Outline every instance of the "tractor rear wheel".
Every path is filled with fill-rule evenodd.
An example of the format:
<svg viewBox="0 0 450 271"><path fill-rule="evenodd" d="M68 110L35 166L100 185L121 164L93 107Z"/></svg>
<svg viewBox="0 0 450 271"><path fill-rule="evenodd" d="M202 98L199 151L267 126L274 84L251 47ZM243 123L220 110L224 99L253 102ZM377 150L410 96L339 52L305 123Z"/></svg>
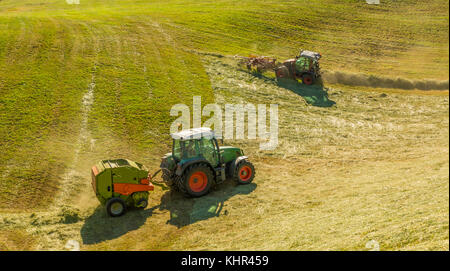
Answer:
<svg viewBox="0 0 450 271"><path fill-rule="evenodd" d="M308 73L306 73L302 75L302 83L308 85L312 85L314 83L314 79L312 75Z"/></svg>
<svg viewBox="0 0 450 271"><path fill-rule="evenodd" d="M108 200L106 205L106 209L108 213L111 217L117 217L123 215L126 211L126 205L125 201L120 198L116 198L116 197Z"/></svg>
<svg viewBox="0 0 450 271"><path fill-rule="evenodd" d="M240 184L248 184L252 182L255 176L255 169L252 163L246 160L245 160L241 162L240 162L234 173L234 179Z"/></svg>
<svg viewBox="0 0 450 271"><path fill-rule="evenodd" d="M187 168L179 180L183 182L178 182L179 190L186 195L193 197L199 197L204 195L208 193L212 185L213 179L213 173L211 169L207 165L203 163L198 163Z"/></svg>
<svg viewBox="0 0 450 271"><path fill-rule="evenodd" d="M283 65L283 66L276 68L275 71L276 78L288 78L290 77L288 68L287 67Z"/></svg>

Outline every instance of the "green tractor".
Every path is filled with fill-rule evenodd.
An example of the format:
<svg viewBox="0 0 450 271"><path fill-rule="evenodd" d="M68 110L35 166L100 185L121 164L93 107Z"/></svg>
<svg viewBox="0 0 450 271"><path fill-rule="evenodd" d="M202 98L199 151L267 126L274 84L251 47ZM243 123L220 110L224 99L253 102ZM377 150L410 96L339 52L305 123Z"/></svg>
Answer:
<svg viewBox="0 0 450 271"><path fill-rule="evenodd" d="M219 146L215 133L210 128L195 128L171 134L173 141L172 152L165 155L162 159L160 167L162 171L162 177L165 183L170 187L181 192L186 196L195 197L199 197L208 193L213 185L220 183L231 177L240 184L248 184L252 182L255 176L255 169L252 163L249 162L248 158L240 148L228 146Z"/></svg>
<svg viewBox="0 0 450 271"><path fill-rule="evenodd" d="M315 83L321 76L319 62L320 57L321 59L321 54L319 53L303 50L301 50L300 55L293 59L289 59L285 61L275 68L275 75L278 80L283 79L289 79L294 80L301 79L302 83L307 85L311 85Z"/></svg>

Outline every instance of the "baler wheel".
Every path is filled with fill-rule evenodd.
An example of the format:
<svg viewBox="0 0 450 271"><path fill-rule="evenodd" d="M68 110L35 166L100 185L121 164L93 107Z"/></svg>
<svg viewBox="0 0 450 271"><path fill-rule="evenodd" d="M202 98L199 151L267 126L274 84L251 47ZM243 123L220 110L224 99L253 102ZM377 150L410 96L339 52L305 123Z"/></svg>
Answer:
<svg viewBox="0 0 450 271"><path fill-rule="evenodd" d="M148 200L146 199L140 199L137 203L138 208L145 209L148 205Z"/></svg>
<svg viewBox="0 0 450 271"><path fill-rule="evenodd" d="M125 201L120 198L112 198L108 200L106 205L106 209L108 213L111 217L117 217L123 215L126 211L126 205Z"/></svg>

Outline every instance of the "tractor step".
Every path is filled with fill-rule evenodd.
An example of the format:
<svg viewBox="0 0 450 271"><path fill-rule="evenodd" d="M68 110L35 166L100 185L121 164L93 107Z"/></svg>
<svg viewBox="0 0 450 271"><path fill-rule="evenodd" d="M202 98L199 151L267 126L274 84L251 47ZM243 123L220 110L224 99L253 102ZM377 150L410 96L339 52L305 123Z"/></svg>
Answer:
<svg viewBox="0 0 450 271"><path fill-rule="evenodd" d="M225 181L226 179L226 173L224 165L223 167L221 167L215 168L216 176L221 178L216 178L216 184L219 184Z"/></svg>

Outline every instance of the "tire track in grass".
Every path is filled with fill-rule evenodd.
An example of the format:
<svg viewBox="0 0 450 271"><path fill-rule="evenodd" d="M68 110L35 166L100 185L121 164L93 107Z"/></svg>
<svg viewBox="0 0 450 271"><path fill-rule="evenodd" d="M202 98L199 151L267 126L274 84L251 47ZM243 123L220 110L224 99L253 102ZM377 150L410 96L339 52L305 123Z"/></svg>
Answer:
<svg viewBox="0 0 450 271"><path fill-rule="evenodd" d="M88 165L96 159L94 149L104 154L104 147L98 148L89 124L91 117L92 107L103 99L95 99L97 88L97 77L101 64L105 64L101 58L101 53L111 53L119 59L122 51L120 40L113 40L105 37L115 37L115 31L109 27L97 27L89 30L89 34L90 40L93 45L93 50L95 55L93 69L91 73L91 80L81 100L81 115L80 126L72 161L63 175L63 184L59 196L55 199L54 210L53 214L48 214L49 220L54 221L38 229L37 236L43 236L42 231L46 232L44 239L40 241L40 245L39 249L43 250L52 249L63 250L69 242L77 242L82 245L82 238L80 230L91 212L91 204L93 200L97 203L94 196L90 190ZM114 90L116 98L120 100L120 82L118 82ZM103 140L110 141L109 133L106 133L100 137L102 146ZM121 112L120 107L114 107L114 112ZM114 66L113 70L116 72L121 68ZM99 47L101 43L109 46ZM65 204L73 201L72 205ZM115 152L117 150L113 148L111 151ZM85 28L91 28L87 24Z"/></svg>
<svg viewBox="0 0 450 271"><path fill-rule="evenodd" d="M23 78L17 78L24 81L23 92L16 94L14 88L10 88L9 96L10 101L18 100L15 104L24 108L22 113L18 107L18 114L7 118L11 125L10 129L21 129L22 123L31 122L31 125L40 126L34 134L20 136L29 141L30 137L35 138L29 147L25 144L19 145L22 157L14 158L19 161L14 163L17 172L23 171L28 173L11 177L19 187L14 189L19 196L25 193L25 200L28 190L34 189L41 194L41 198L48 198L49 205L54 192L46 188L51 187L57 188L57 181L60 179L56 177L65 160L64 154L57 150L59 146L66 148L71 146L64 140L70 138L71 126L68 127L67 119L73 117L73 102L77 99L70 96L77 95L77 85L65 84L71 81L72 73L70 65L75 64L70 51L78 43L72 39L73 35L71 28L66 25L63 20L56 20L49 18L44 20L36 21L35 27L45 30L39 31L27 30L37 34L28 40L34 39L31 46L26 43L17 46L15 50L18 56L22 50L22 55L33 56L21 58L13 55L14 59L19 59L16 64L18 70L33 66L39 67L38 72L24 72ZM38 178L40 186L35 183L36 187L26 188L25 180ZM35 201L31 207L35 209L41 207ZM32 148L32 153L26 155L28 148ZM22 99L16 99L22 95L26 96ZM49 64L48 59L55 60ZM50 25L47 28L39 25ZM26 103L27 109L21 103ZM35 120L36 124L29 120ZM12 80L16 78L11 76ZM20 121L11 121L16 119Z"/></svg>
<svg viewBox="0 0 450 271"><path fill-rule="evenodd" d="M63 249L65 245L61 242L61 238L71 232L73 233L74 226L69 224L77 222L80 218L79 211L66 204L72 200L74 192L80 192L77 188L84 179L79 177L84 175L78 171L80 160L80 154L83 146L87 141L92 145L91 137L88 125L89 112L94 101L95 81L95 77L97 62L95 58L93 69L91 73L91 80L80 102L81 106L81 117L79 131L75 141L75 146L73 152L72 160L66 170L61 176L59 184L60 189L53 199L53 202L47 210L12 214L8 215L0 215L1 228L23 228L30 234L37 239L37 249L41 250L52 249ZM71 51L72 55L79 53L85 49L86 39L79 28L81 24L76 26L69 24L63 26L71 32L69 36L77 40L70 43L75 45ZM94 47L94 51L98 51L98 41L95 34L91 32L89 35Z"/></svg>
<svg viewBox="0 0 450 271"><path fill-rule="evenodd" d="M172 43L159 31L155 29L155 25L150 23L140 24L131 30L124 27L119 29L122 33L127 31L127 38L121 42L128 50L124 50L120 58L122 63L133 63L124 70L122 66L115 67L120 73L128 76L123 78L121 96L119 100L115 99L114 104L121 103L116 107L122 107L121 113L126 111L128 115L134 112L134 106L148 103L150 109L133 115L137 118L143 117L140 125L145 124L146 131L137 130L134 132L136 140L129 142L134 151L129 154L139 157L139 161L149 166L151 170L155 167L161 151L160 147L151 148L155 145L147 143L147 138L155 139L163 136L155 134L161 132L157 122L162 114L168 114L172 102L192 102L191 96L184 101L183 96L189 96L195 93L198 82L195 78L188 80L182 80L193 74L191 63L187 63L183 58L189 56L179 49L176 44ZM139 236L154 240L166 240L170 243L178 238L186 230L170 227L160 232L155 236L148 227L159 227L165 223L169 214L167 210L161 209L161 212L152 212L152 218L147 220L146 225L138 230ZM96 245L95 238L91 239L98 225L106 222L109 218L104 214L104 207L98 210L103 214L94 213L86 222L89 226L83 227L86 238L87 249L103 248L101 244ZM141 244L129 244L132 249L162 249L156 242L149 247ZM156 90L149 96L147 90L137 89L136 91L130 92L137 83L143 86L151 85ZM167 191L156 191L150 196L157 198L164 195ZM106 224L102 230L109 232L115 230ZM131 127L136 120L132 119L123 125ZM126 239L133 239L134 234L130 233ZM179 71L185 71L180 79L178 75ZM116 242L127 242L124 237ZM123 152L122 150L117 150L112 153ZM141 216L137 212L131 215ZM193 68L204 68L200 65ZM162 100L166 104L159 105ZM127 100L131 98L131 103ZM164 137L169 135L164 133ZM157 153L158 155L148 155ZM110 147L114 149L115 145Z"/></svg>
<svg viewBox="0 0 450 271"><path fill-rule="evenodd" d="M95 80L95 76L98 59L97 55L98 45L98 41L95 34L88 30L89 42L92 44L94 53L93 68L90 73L91 79L86 91L83 95L80 102L81 107L80 111L81 115L81 119L79 122L79 129L76 137L73 151L72 160L60 179L60 188L54 199L52 207L61 208L68 200L71 196L71 191L76 191L77 182L74 182L74 177L80 175L77 171L77 166L82 146L91 139L90 132L88 129L88 117L94 98ZM87 41L86 37L82 34L82 30L78 29L83 25L71 22L65 22L65 28L69 30L71 37L74 37L72 42L73 46L71 49L71 55L78 55L82 52ZM79 68L88 68L83 66Z"/></svg>
<svg viewBox="0 0 450 271"><path fill-rule="evenodd" d="M211 101L209 94L205 89L210 89L207 84L209 81L202 65L197 56L187 50L181 45L165 30L163 25L153 18L144 17L140 22L133 22L138 25L135 29L137 30L135 38L139 44L139 48L135 49L143 57L136 60L143 66L144 78L143 82L149 89L148 103L156 105L153 107L158 110L158 114L163 114L168 115L170 110L170 106L177 103L181 103L192 104L192 95L201 95L203 102ZM152 142L152 138L164 138L168 143L168 131L169 124L167 123L162 130L160 125L148 125L147 131L143 133L148 140ZM160 105L157 98L167 92L171 93L171 104ZM159 82L154 79L156 77L163 82ZM158 161L151 161L156 164ZM166 84L164 81L171 82Z"/></svg>
<svg viewBox="0 0 450 271"><path fill-rule="evenodd" d="M148 95L150 99L154 98L154 95L152 89L153 88L150 82L149 81L149 77L147 71L147 66L146 64L148 56L147 55L147 51L145 45L150 45L153 53L153 55L157 56L156 61L157 62L159 67L161 67L167 74L167 72L163 64L162 58L158 48L156 47L155 42L143 26L139 26L138 29L142 32L138 34L140 37L144 36L151 41L150 42L144 43L142 38L140 40L139 38L140 44L140 48L142 53L144 57L143 64L143 71L145 78L145 82L148 88L149 88L149 92ZM157 70L153 68L153 70L152 68L153 74L157 72Z"/></svg>
<svg viewBox="0 0 450 271"><path fill-rule="evenodd" d="M150 21L150 23L156 31L160 33L164 38L164 39L172 48L174 52L178 52L176 51L179 50L180 46L176 42L164 29L157 21ZM184 70L188 71L191 67L188 66L183 56L178 53L176 54L176 58L182 65ZM189 76L187 82L191 88L195 86L195 84L191 76ZM183 82L186 83L186 81Z"/></svg>
<svg viewBox="0 0 450 271"><path fill-rule="evenodd" d="M72 161L70 165L64 174L62 180L63 180L61 184L62 188L58 196L56 197L54 205L61 206L70 196L70 191L74 190L74 188L77 184L73 182L74 177L79 175L78 169L77 165L79 161L80 152L82 147L85 142L90 142L91 148L95 144L88 129L88 119L91 108L94 101L95 77L96 67L92 74L91 82L88 87L87 91L84 95L82 99L82 113L81 127L77 139Z"/></svg>
<svg viewBox="0 0 450 271"><path fill-rule="evenodd" d="M75 232L78 232L77 226L68 226L63 224L71 224L82 220L81 215L82 210L78 209L78 206L68 205L74 196L74 192L81 193L80 188L81 182L85 180L84 174L79 171L80 153L84 144L91 139L91 135L88 129L88 116L94 101L95 81L95 68L87 92L83 95L82 102L82 114L81 127L77 139L72 161L62 176L60 184L61 188L55 198L50 210L42 215L48 220L54 220L48 225L44 224L42 228L37 230L38 236L45 236L45 239L39 242L38 250L59 250L64 248L64 241L78 239ZM48 233L43 235L40 231Z"/></svg>
<svg viewBox="0 0 450 271"><path fill-rule="evenodd" d="M2 119L2 141L9 146L5 146L6 151L2 155L3 161L8 161L11 174L3 175L2 189L8 190L8 196L2 204L7 205L9 211L13 210L45 208L50 202L50 196L57 188L56 182L52 182L55 172L60 166L52 157L52 152L45 146L50 137L54 133L53 124L60 122L61 118L69 115L68 111L62 112L60 101L65 95L60 86L61 67L62 63L58 46L65 33L58 32L58 25L52 19L36 20L27 18L26 23L20 19L20 31L12 44L10 51L5 60L7 68L2 71L5 75L5 93L3 97L5 108L1 115ZM49 63L48 59L56 59Z"/></svg>
<svg viewBox="0 0 450 271"><path fill-rule="evenodd" d="M4 59L6 55L10 61L14 61L17 57L13 57L18 53L20 46L14 46L17 42L23 40L27 31L25 23L23 18L18 18L19 22L18 21L19 27L19 33L17 38L12 38L13 34L12 26L12 22L10 20L5 27L8 31L9 36L3 36L4 40L2 51L0 55L0 59ZM1 178L6 179L10 174L12 169L14 171L14 162L8 159L4 161L4 166L2 166L2 171ZM4 73L8 66L5 59L0 67L1 72ZM3 93L4 84L0 77L0 93Z"/></svg>
<svg viewBox="0 0 450 271"><path fill-rule="evenodd" d="M78 26L84 26L86 34L79 30L75 37L83 39L80 45L83 52L87 43L92 44L93 58L93 66L90 73L91 79L80 101L80 111L81 115L78 133L76 139L71 162L61 177L61 182L60 189L54 200L52 207L52 212L46 214L47 221L41 219L43 225L34 233L41 238L38 249L43 250L51 249L62 250L67 242L73 240L79 240L79 227L83 220L82 215L84 210L80 208L79 204L74 202L78 195L83 194L83 185L85 181L85 174L79 170L84 169L81 156L85 154L82 148L87 145L91 151L94 143L88 123L91 110L94 100L98 59L99 43L98 39L99 31L86 24L82 23Z"/></svg>
<svg viewBox="0 0 450 271"><path fill-rule="evenodd" d="M158 116L164 113L167 104L160 103L168 97L179 96L176 86L164 83L164 81L171 82L176 82L177 80L174 75L168 68L167 44L161 41L159 32L155 30L153 26L147 23L131 21L130 23L110 30L116 30L114 35L123 37L125 32L127 33L126 37L116 41L116 46L117 58L122 63L131 63L126 67L122 64L115 65L114 70L123 77L117 80L117 90L115 100L117 104L117 108L121 108L116 115L124 117L127 121L124 125L129 126L129 130L136 132L142 137L138 141L136 135L131 139L130 144L133 145L140 142L145 142L144 145L147 151L149 147L153 146L154 141L153 139L161 136L157 128L158 124L154 116ZM147 90L145 97L140 88L130 92L136 84L142 84ZM129 115L139 105L141 109L137 114L132 120ZM143 122L136 127L136 117L149 115L149 118L142 118ZM139 132L140 127L151 127L146 129L149 131ZM129 25L135 26L136 23L136 27L128 29ZM124 104L124 100L133 100ZM125 52L121 52L123 48Z"/></svg>
<svg viewBox="0 0 450 271"><path fill-rule="evenodd" d="M4 162L3 171L1 177L5 181L4 185L9 182L8 178L12 178L10 173L28 170L31 158L21 160L20 153L28 151L27 148L29 144L23 135L13 138L22 144L9 144L13 142L12 138L23 125L22 110L25 103L28 108L32 106L29 98L34 98L27 90L22 93L18 93L16 85L18 80L24 80L18 85L24 85L26 78L29 74L25 72L21 74L22 78L16 77L14 71L32 61L36 61L35 57L30 57L30 48L35 48L37 41L36 36L42 35L42 32L34 32L30 29L35 26L33 23L40 24L41 22L26 21L22 18L17 20L20 25L17 35L13 37L10 35L8 45L4 48L5 52L2 56L3 60L0 67L2 75L5 72L4 80L5 84L2 88L2 103L6 108L2 110L9 111L7 106L10 102L17 107L13 115L7 114L10 112L2 112L2 126L1 124L2 139L6 141L4 147L7 152L3 152L1 160ZM11 182L14 186L9 189L10 193L7 193L12 197L18 197L18 195L13 193L20 189L21 183L18 181ZM9 223L8 219L5 219L4 224L0 224L0 228ZM6 217L10 214L0 214L0 217ZM21 95L19 100L15 95ZM9 27L13 19L10 20L8 25ZM39 145L39 142L34 143Z"/></svg>
<svg viewBox="0 0 450 271"><path fill-rule="evenodd" d="M21 55L25 49L23 44L27 35L29 37L26 44L34 42L34 36L31 37L29 28L32 27L32 23L26 23L23 18L17 19L20 26L17 35L14 37L4 37L10 41L3 49L2 59L0 69L1 73L6 75L1 79L0 86L2 97L2 110L7 110L8 100L11 96L7 91L10 89L8 84L14 81L7 76L6 76L9 70L18 65L16 60L27 61ZM2 123L0 133L1 131L2 146L6 151L2 153L1 166L3 171L2 178L5 182L2 186L7 184L7 179L10 175L17 167L16 155L18 144L12 144L13 142L11 132L18 126L17 122L10 122L9 117L11 116L2 112ZM17 190L19 185L18 183L14 183L14 187L10 187L8 192ZM12 22L12 18L9 22L7 30L11 31L10 29Z"/></svg>
<svg viewBox="0 0 450 271"><path fill-rule="evenodd" d="M125 118L131 114L137 118L141 115L133 115L135 107L141 108L143 102L151 104L158 100L152 100L152 95L148 95L147 89L140 89L134 90L135 84L142 84L144 87L150 85L154 86L157 91L154 95L163 100L167 100L170 95L165 93L169 91L169 85L163 84L157 81L152 81L152 76L157 75L162 78L168 77L170 73L162 59L164 52L159 51L159 46L165 45L155 35L151 35L146 31L154 29L146 26L140 26L136 30L128 32L125 40L116 41L114 47L115 57L111 57L112 61L119 60L123 63L127 63L127 66L119 65L112 67L113 73L122 76L119 78L109 78L112 82L116 81L116 85L109 94L115 107L113 110L117 114L114 118L120 119ZM88 245L87 249L94 249L98 247L96 244L99 237L92 237L98 229L98 225L103 225L110 219L104 211L104 207L99 207L87 220L82 229L83 242ZM148 147L145 151L135 144L141 144L143 138L137 140L126 141L129 145L128 150L124 150L115 144L110 146L110 151L108 155L115 154L125 154L125 157L130 158L134 156L139 157L140 161L148 159ZM158 112L162 108L152 107L149 111L145 111L142 125L146 129L148 123L153 124L154 118L160 115ZM119 128L132 128L132 125L136 123L136 120L130 120L118 127L118 132L123 131ZM102 226L102 232L112 232L117 230L109 224ZM163 223L157 216L151 218L151 225L156 225L156 227ZM114 29L108 28L109 31L118 30L114 35L122 34L118 37L123 37L123 33L128 28L118 28ZM172 228L167 231L163 231L158 235L167 238L172 236L171 232ZM147 226L138 231L145 236L149 232ZM140 216L140 213L130 213L129 216ZM143 133L139 130L133 133L138 136ZM105 238L109 240L114 238L108 238L108 234L105 234ZM154 235L147 237L154 241ZM120 49L116 46L125 46Z"/></svg>
<svg viewBox="0 0 450 271"><path fill-rule="evenodd" d="M143 25L145 26L139 26L138 28L140 32L139 35L140 50L142 55L144 56L142 66L143 64L143 70L145 83L148 89L148 100L150 101L156 98L154 93L155 83L151 83L151 74L159 74L167 76L171 76L165 65L158 46L157 47L157 42L148 31L148 29L153 29L153 27L148 24ZM152 137L157 138L161 136L158 128L149 127L146 132L146 135L150 135ZM149 73L146 63L149 57L147 51L147 46L151 46L151 56L157 57L152 60L151 73ZM156 69L154 65L155 61L160 69ZM146 39L142 38L145 37Z"/></svg>

